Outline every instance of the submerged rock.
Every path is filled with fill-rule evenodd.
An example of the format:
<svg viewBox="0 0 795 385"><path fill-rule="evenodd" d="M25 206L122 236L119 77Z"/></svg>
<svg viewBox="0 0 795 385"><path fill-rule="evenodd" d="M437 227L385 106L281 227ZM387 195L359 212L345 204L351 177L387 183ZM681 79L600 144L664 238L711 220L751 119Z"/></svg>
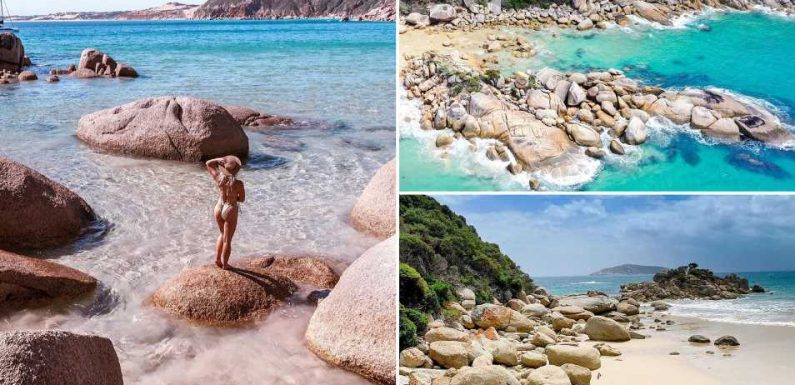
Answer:
<svg viewBox="0 0 795 385"><path fill-rule="evenodd" d="M151 297L151 304L176 317L203 324L221 326L235 326L260 319L266 316L276 307L283 303L297 288L291 280L283 276L272 274L255 263L247 264L228 270L224 270L214 265L208 265L187 269L161 286Z"/></svg>
<svg viewBox="0 0 795 385"><path fill-rule="evenodd" d="M38 249L62 245L77 238L95 218L94 212L84 200L68 189L33 170L21 164L7 158L0 157L0 248L11 249Z"/></svg>
<svg viewBox="0 0 795 385"><path fill-rule="evenodd" d="M249 149L248 139L241 127L224 108L209 101L186 97L160 97L143 99L120 106L96 112L83 116L78 123L77 136L88 144L109 152L181 161L194 162L229 155L234 155L242 159L247 158Z"/></svg>
<svg viewBox="0 0 795 385"><path fill-rule="evenodd" d="M77 270L55 263L24 256L0 250L0 310L42 305L49 303L55 300L68 300L93 292L97 285L96 279Z"/></svg>
<svg viewBox="0 0 795 385"><path fill-rule="evenodd" d="M383 239L395 233L395 225L396 209L395 202L397 197L395 158L378 170L367 185L351 211L350 217L352 226L361 231L366 232Z"/></svg>
<svg viewBox="0 0 795 385"><path fill-rule="evenodd" d="M7 385L123 385L122 373L119 361L111 341L103 337L77 334L64 331L15 331L13 332L0 332L0 383Z"/></svg>
<svg viewBox="0 0 795 385"><path fill-rule="evenodd" d="M241 126L248 127L256 127L260 128L286 126L295 124L294 120L284 117L280 117L272 115L263 114L248 107L236 106L226 106L225 108L230 114Z"/></svg>
<svg viewBox="0 0 795 385"><path fill-rule="evenodd" d="M397 291L396 283L397 275L397 240L394 235L368 250L344 271L339 281L329 296L319 304L309 323L305 337L309 349L326 361L380 383L395 384L395 358L397 351L395 338L396 322L395 315Z"/></svg>

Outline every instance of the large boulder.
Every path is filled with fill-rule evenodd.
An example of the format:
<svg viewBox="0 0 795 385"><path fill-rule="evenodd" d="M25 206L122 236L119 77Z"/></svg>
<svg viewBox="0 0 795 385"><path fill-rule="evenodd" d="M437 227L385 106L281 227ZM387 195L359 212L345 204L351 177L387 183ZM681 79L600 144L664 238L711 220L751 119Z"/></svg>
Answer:
<svg viewBox="0 0 795 385"><path fill-rule="evenodd" d="M395 317L397 290L396 284L397 274L397 238L393 236L369 249L344 271L339 281L328 297L321 302L311 319L305 336L309 349L323 359L333 364L357 373L379 383L394 384L396 376L395 369L395 359L397 348L395 341L396 322Z"/></svg>
<svg viewBox="0 0 795 385"><path fill-rule="evenodd" d="M480 304L471 312L471 316L476 325L484 329L492 327L498 330L502 330L511 329L520 332L530 332L533 328L535 323L519 312L504 306L489 304Z"/></svg>
<svg viewBox="0 0 795 385"><path fill-rule="evenodd" d="M123 381L121 367L112 343L109 339L97 336L81 335L63 331L16 331L0 333L0 384L9 385L122 385Z"/></svg>
<svg viewBox="0 0 795 385"><path fill-rule="evenodd" d="M639 0L632 3L636 9L638 14L642 17L648 20L664 25L668 26L673 25L669 17L655 5Z"/></svg>
<svg viewBox="0 0 795 385"><path fill-rule="evenodd" d="M248 139L242 128L224 108L209 101L187 97L171 97L145 98L120 106L96 112L83 116L78 123L77 137L89 144L109 152L156 158L194 162L229 155L234 155L242 159L247 158L249 149Z"/></svg>
<svg viewBox="0 0 795 385"><path fill-rule="evenodd" d="M567 374L562 368L552 365L545 365L531 372L527 378L527 385L572 385Z"/></svg>
<svg viewBox="0 0 795 385"><path fill-rule="evenodd" d="M7 158L0 157L0 249L36 249L62 245L78 237L95 218L94 212L84 200L71 191L41 174L21 164Z"/></svg>
<svg viewBox="0 0 795 385"><path fill-rule="evenodd" d="M615 321L606 317L594 316L587 320L584 333L588 335L591 340L598 341L626 341L630 340L630 336L628 330Z"/></svg>
<svg viewBox="0 0 795 385"><path fill-rule="evenodd" d="M475 367L467 367L463 368L456 373L450 381L450 385L519 385L520 383L511 373L502 366L492 365L493 366Z"/></svg>
<svg viewBox="0 0 795 385"><path fill-rule="evenodd" d="M431 359L439 365L445 368L460 368L469 365L469 343L457 341L437 341L429 343L429 355Z"/></svg>
<svg viewBox="0 0 795 385"><path fill-rule="evenodd" d="M616 309L617 301L605 295L570 295L557 298L560 306L576 306L596 314L600 314L612 311Z"/></svg>
<svg viewBox="0 0 795 385"><path fill-rule="evenodd" d="M187 269L161 286L151 297L151 304L176 317L201 324L223 326L237 326L263 318L288 298L297 288L291 280L283 276L270 274L267 270L252 262L226 271L213 264Z"/></svg>
<svg viewBox="0 0 795 385"><path fill-rule="evenodd" d="M4 309L12 309L27 306L34 306L47 303L53 300L61 300L72 299L91 292L96 288L97 282L94 278L74 269L52 262L31 258L0 250L0 313Z"/></svg>
<svg viewBox="0 0 795 385"><path fill-rule="evenodd" d="M352 210L350 216L352 225L358 230L369 233L382 239L390 236L395 233L396 217L396 197L397 193L396 180L396 171L395 158L377 171L363 191Z"/></svg>
<svg viewBox="0 0 795 385"><path fill-rule="evenodd" d="M21 40L15 35L9 32L0 33L0 71L6 70L15 73L20 71L24 63L25 53L24 46Z"/></svg>
<svg viewBox="0 0 795 385"><path fill-rule="evenodd" d="M454 7L448 4L435 4L430 7L429 13L430 21L434 23L451 22L456 16L456 11Z"/></svg>
<svg viewBox="0 0 795 385"><path fill-rule="evenodd" d="M559 366L568 363L575 364L593 370L601 368L600 354L597 349L590 347L585 347L566 345L550 345L545 348L545 352L549 360L549 364Z"/></svg>

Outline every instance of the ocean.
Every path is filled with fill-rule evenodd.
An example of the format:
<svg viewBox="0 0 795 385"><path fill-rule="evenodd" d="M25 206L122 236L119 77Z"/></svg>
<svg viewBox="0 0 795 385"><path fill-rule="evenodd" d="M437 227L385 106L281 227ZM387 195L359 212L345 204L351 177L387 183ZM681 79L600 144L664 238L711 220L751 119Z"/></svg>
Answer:
<svg viewBox="0 0 795 385"><path fill-rule="evenodd" d="M514 59L503 53L503 75L509 75L517 70L538 69L548 66L568 71L585 71L596 68L617 68L647 84L675 88L715 86L767 103L792 130L795 107L795 68L790 64L795 51L795 17L762 12L726 12L710 11L698 16L690 15L678 19L673 27L664 27L645 22L625 28L613 27L603 31L546 30L537 32L507 28L502 30L522 35L535 44L540 54L530 59ZM646 144L629 149L627 156L608 155L603 165L589 175L583 175L573 184L548 181L547 188L554 190L621 191L785 191L795 189L795 151L772 148L750 142L739 145L729 145L703 138L689 128L658 122L650 126L650 140ZM447 159L439 159L429 138L401 121L400 153L402 162L401 187L402 191L458 191L527 190L527 177L515 177L481 157L473 159L465 146L455 150ZM417 107L404 100L400 111L412 111ZM753 166L741 160L748 155L759 162ZM711 27L709 32L698 29L703 25Z"/></svg>
<svg viewBox="0 0 795 385"><path fill-rule="evenodd" d="M713 301L709 300L685 300L665 301L673 304L669 312L674 315L694 317L710 321L749 324L774 325L795 327L795 272L741 272L737 274L749 280L750 285L759 284L769 292L760 294L751 294L738 299ZM625 276L582 276L560 277L534 277L535 284L546 288L551 294L562 295L584 293L590 290L600 291L612 296L619 295L620 285L633 282L651 281L653 275L627 275Z"/></svg>
<svg viewBox="0 0 795 385"><path fill-rule="evenodd" d="M348 223L349 211L375 170L395 156L395 23L347 23L325 20L282 21L15 22L41 81L0 87L0 155L14 159L62 183L83 197L106 223L77 244L37 255L81 270L101 280L99 294L90 302L57 311L48 309L18 313L0 322L0 330L29 329L61 329L110 337L118 353L126 384L267 383L298 384L367 384L363 378L328 365L306 349L302 336L314 308L296 303L281 308L255 328L228 330L198 327L172 320L144 303L161 284L185 268L213 262L217 228L211 216L218 193L201 165L109 155L94 151L74 137L80 116L145 97L178 94L210 99L224 105L245 105L264 112L311 122L312 129L261 133L248 131L252 158L239 177L246 183L247 199L242 205L231 262L241 257L283 252L324 256L340 272L377 241L353 229ZM48 70L77 62L84 47L96 48L137 69L142 77L132 80L106 79L76 80L63 75L60 83L45 83Z"/></svg>

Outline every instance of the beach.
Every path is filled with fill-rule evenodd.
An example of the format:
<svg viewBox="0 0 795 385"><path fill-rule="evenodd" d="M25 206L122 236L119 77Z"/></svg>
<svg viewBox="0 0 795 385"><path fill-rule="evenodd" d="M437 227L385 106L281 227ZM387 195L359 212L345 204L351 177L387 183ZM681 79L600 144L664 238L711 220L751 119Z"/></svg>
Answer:
<svg viewBox="0 0 795 385"><path fill-rule="evenodd" d="M125 384L193 384L199 382L234 384L261 382L292 384L306 383L367 384L367 379L329 364L308 350L304 335L316 307L307 301L307 290L297 291L265 320L240 328L202 327L173 317L150 304L151 295L168 280L190 268L213 263L218 230L212 212L219 195L203 164L120 155L90 146L75 136L79 119L90 113L152 96L181 95L210 100L223 106L244 106L294 120L299 128L267 129L245 128L251 150L239 178L246 183L247 200L240 204L240 216L231 259L233 265L253 256L316 256L330 265L339 275L380 239L359 231L351 225L350 211L376 171L394 157L394 25L390 23L347 23L319 20L271 21L28 22L20 25L20 35L40 81L1 85L0 154L28 166L82 196L100 219L76 243L27 254L89 273L100 282L94 295L73 305L22 311L6 316L0 330L58 329L110 338L118 355ZM64 74L58 83L44 82L50 70L76 64L83 50L90 47L102 50L121 62L133 65L140 75L137 79L110 78L78 79Z"/></svg>
<svg viewBox="0 0 795 385"><path fill-rule="evenodd" d="M603 367L596 372L602 375L592 383L616 385L644 383L649 385L674 383L689 384L739 384L758 383L771 384L787 382L795 373L790 364L794 357L789 343L795 336L795 328L791 327L764 325L755 325L708 321L687 317L667 316L662 319L671 320L676 324L667 327L667 331L642 331L651 338L611 344L624 353L619 357L602 359ZM721 349L711 344L698 344L686 342L694 333L714 338L726 335L735 336L741 343L740 347ZM749 370L749 368L764 368L764 370ZM670 355L676 351L680 355Z"/></svg>

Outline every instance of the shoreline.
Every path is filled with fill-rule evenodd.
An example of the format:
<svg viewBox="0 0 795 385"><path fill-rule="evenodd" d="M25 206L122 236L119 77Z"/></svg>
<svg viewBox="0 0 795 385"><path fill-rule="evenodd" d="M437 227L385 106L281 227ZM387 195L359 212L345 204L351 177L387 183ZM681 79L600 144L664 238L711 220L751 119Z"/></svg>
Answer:
<svg viewBox="0 0 795 385"><path fill-rule="evenodd" d="M693 317L665 315L658 318L674 320L674 325L666 326L666 331L641 330L642 334L650 335L651 338L611 344L624 353L619 357L603 359L603 367L598 371L602 374L600 383L607 385L636 385L640 376L647 385L663 385L674 383L708 385L726 385L756 383L785 383L795 372L789 364L795 356L786 343L795 337L795 327L767 325L756 325L711 321ZM736 336L742 345L736 348L721 349L711 344L697 344L687 342L689 335L701 334L713 340L724 335ZM749 371L748 368L765 368L765 371ZM657 316L646 314L644 320L650 320ZM670 355L676 351L679 355Z"/></svg>
<svg viewBox="0 0 795 385"><path fill-rule="evenodd" d="M518 71L512 75L500 74L518 58L529 59L537 54L538 43L520 33L523 27L506 22L480 25L476 28L455 28L449 24L400 30L401 55L400 62L401 79L409 99L421 99L420 128L432 136L452 136L455 143L459 139L468 139L475 154L471 161L479 164L478 170L491 169L490 164L498 160L483 149L478 139L486 139L477 129L467 134L455 125L435 124L440 110L447 109L448 116L459 102L466 108L469 96L483 94L495 96L506 110L526 111L549 127L556 126L564 131L572 141L588 148L584 156L564 158L566 150L557 155L560 160L552 160L557 166L549 167L550 157L538 162L536 152L524 157L528 149L515 149L510 141L502 140L512 154L502 158L502 175L509 178L528 174L517 181L495 180L495 184L508 185L521 184L520 189L540 189L558 190L581 189L598 178L608 165L624 165L641 161L639 147L647 139L644 132L640 141L620 136L635 115L629 111L639 111L653 142L659 132L673 131L697 136L696 140L702 144L739 143L747 139L754 139L774 149L786 150L792 148L792 126L783 120L780 111L768 102L721 87L665 87L652 92L670 107L695 94L716 92L748 109L739 115L712 113L720 122L712 127L713 119L704 126L690 116L691 102L703 113L705 104L695 100L686 101L686 112L681 116L645 103L632 103L625 95L645 94L655 87L646 85L643 79L623 77L623 71L599 69L587 73L588 81L579 84L586 89L594 85L605 88L590 76L609 72L620 78L612 83L613 87L620 83L617 104L604 111L604 100L589 94L588 98L595 100L585 111L572 109L578 103L567 100L568 88L560 89L558 82L547 82L549 72L560 73L555 67ZM438 67L452 68L454 73L463 73L479 82L477 87L464 86L464 92L457 93L455 84L421 70L433 63ZM780 133L780 139L763 138L748 131L736 120L743 116L760 116L762 122ZM535 102L547 95L560 95L557 114L545 113L556 109ZM462 146L448 146L445 138L434 144L443 159ZM576 131L583 126L590 127L592 140L585 141L578 140ZM541 85L529 86L519 77L543 77ZM696 15L678 15L689 20L703 16L703 12L724 11L723 9L704 8ZM497 176L490 170L481 175L474 170L456 170L490 179ZM491 123L486 109L487 116L474 115L479 126ZM419 138L423 135L401 129L401 139L410 137ZM559 144L553 131L540 136ZM728 9L731 13L759 12L756 8L749 11ZM566 28L556 24L543 27L552 30ZM579 74L566 72L560 75L563 79ZM423 148L428 148L428 140L417 140ZM626 88L627 81L639 87ZM453 128L435 132L429 129ZM511 91L510 87L519 88L519 93ZM544 91L535 95L538 89Z"/></svg>

